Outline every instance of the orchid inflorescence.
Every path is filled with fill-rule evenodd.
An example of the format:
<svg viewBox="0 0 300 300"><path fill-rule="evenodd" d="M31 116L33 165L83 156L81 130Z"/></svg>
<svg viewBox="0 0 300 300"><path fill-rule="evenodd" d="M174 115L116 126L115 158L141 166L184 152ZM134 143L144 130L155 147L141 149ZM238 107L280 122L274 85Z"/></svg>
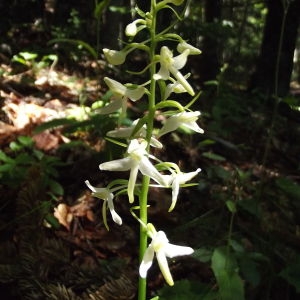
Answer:
<svg viewBox="0 0 300 300"><path fill-rule="evenodd" d="M108 230L106 210L109 209L112 219L117 225L122 225L122 219L115 209L113 201L116 194L127 193L130 205L139 199L139 205L134 207L140 209L140 218L133 214L140 224L141 233L151 238L151 243L143 249L140 258L141 262L139 272L141 278L145 279L155 254L162 274L169 285L174 284L168 265L166 256L170 258L181 255L188 255L194 253L192 248L170 244L164 232L156 230L153 224L147 222L147 196L151 191L152 186L172 189L172 195L169 213L175 208L180 188L195 177L202 170L198 168L194 171L185 173L181 171L178 165L172 162L163 162L151 154L153 148L162 148L161 137L180 128L186 128L192 132L203 133L197 122L200 115L200 111L192 111L188 108L198 98L188 80L190 73L184 74L180 72L185 65L189 56L200 54L200 50L189 44L178 35L169 33L165 30L160 33L156 33L156 17L158 12L163 9L171 9L179 17L172 6L180 6L185 0L152 0L150 11L146 12L136 8L139 18L127 25L125 31L129 41L122 50L103 49L104 56L111 65L120 65L126 61L127 55L136 49L144 51L149 55L149 66L139 73L149 71L151 79L143 84L121 83L108 77L103 78L112 94L110 103L99 109L99 114L109 114L121 110L120 118L124 118L129 101L135 102L143 98L148 99L148 109L141 118L134 121L130 127L119 127L107 133L109 140L124 138L127 142L127 150L124 157L99 164L100 170L111 171L129 171L129 180L121 179L115 180L106 187L93 187L88 180L86 183L94 196L104 201L102 210L104 223ZM182 106L179 102L168 98L174 93L186 93L194 97L188 105ZM143 42L136 43L132 42L139 33L144 30L148 31L150 38ZM174 55L172 50L161 43L167 40L175 43L178 54ZM160 128L154 129L154 118L164 122ZM146 179L138 183L139 173ZM161 92L156 92L158 88ZM120 125L123 120L119 120Z"/></svg>

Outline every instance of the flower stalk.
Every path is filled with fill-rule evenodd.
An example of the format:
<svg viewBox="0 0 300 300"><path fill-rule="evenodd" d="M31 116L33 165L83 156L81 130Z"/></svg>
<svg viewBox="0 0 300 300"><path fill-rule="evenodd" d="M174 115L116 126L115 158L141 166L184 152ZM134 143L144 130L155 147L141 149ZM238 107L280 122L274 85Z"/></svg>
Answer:
<svg viewBox="0 0 300 300"><path fill-rule="evenodd" d="M201 51L189 44L176 34L168 33L171 26L161 32L157 32L157 14L163 9L170 9L178 17L172 6L180 6L185 0L151 0L150 12L144 12L137 7L138 18L126 26L125 32L129 40L124 49L118 50L103 49L107 62L116 66L124 63L128 54L137 49L145 51L149 58L149 65L143 70L134 74L140 74L148 72L149 80L140 85L129 83L124 84L105 76L104 81L112 93L111 101L98 110L99 114L111 114L120 110L119 125L126 114L127 106L129 101L136 102L144 97L147 101L148 106L142 117L136 120L127 128L122 127L108 132L109 141L114 141L120 145L115 139L121 138L127 141L127 150L124 157L101 163L99 169L105 171L129 171L129 180L116 179L105 187L95 187L89 181L85 181L95 198L103 199L103 215L104 225L109 229L106 210L110 210L111 220L121 226L125 221L118 213L113 200L121 194L127 194L131 214L139 224L139 258L140 266L139 271L138 300L145 300L147 292L147 273L152 264L154 257L156 257L161 272L168 285L174 285L174 281L169 267L167 258L193 254L193 249L189 247L170 244L165 232L155 229L154 225L148 222L148 197L152 187L172 189L169 212L174 209L178 201L180 189L197 176L202 169L198 168L191 172L182 172L176 163L162 161L151 154L152 147L163 148L160 137L182 128L187 128L192 133L204 133L197 123L200 116L200 111L191 111L189 107L195 100L197 96L185 107L179 102L168 98L173 93L195 95L193 88L188 81L190 73L183 75L180 70L185 66L189 55L199 55ZM133 41L140 31L148 30L148 39L143 42L137 43ZM168 47L161 44L166 40L176 43L174 52ZM157 129L154 125L156 115L160 115L159 120L166 120ZM140 174L142 176L141 183L138 183ZM135 214L135 209L139 209L139 213ZM147 238L151 239L149 244Z"/></svg>

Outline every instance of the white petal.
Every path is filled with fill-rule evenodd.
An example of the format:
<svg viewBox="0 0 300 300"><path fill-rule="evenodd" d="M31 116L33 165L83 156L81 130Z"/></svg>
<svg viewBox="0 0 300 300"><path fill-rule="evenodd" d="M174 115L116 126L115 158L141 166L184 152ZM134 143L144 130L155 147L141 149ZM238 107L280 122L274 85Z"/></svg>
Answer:
<svg viewBox="0 0 300 300"><path fill-rule="evenodd" d="M107 204L111 214L113 221L119 225L122 225L122 220L120 216L116 213L114 208L113 199L114 196L111 192L107 198Z"/></svg>
<svg viewBox="0 0 300 300"><path fill-rule="evenodd" d="M126 171L130 169L132 165L132 159L128 157L121 159L119 159L103 163L99 165L100 170L115 171Z"/></svg>
<svg viewBox="0 0 300 300"><path fill-rule="evenodd" d="M109 189L105 188L100 188L92 186L88 180L85 181L85 182L87 186L91 189L93 193L92 194L93 196L103 200L107 200L108 196L109 198L110 193Z"/></svg>
<svg viewBox="0 0 300 300"><path fill-rule="evenodd" d="M178 70L178 69L173 66L171 68L170 66L170 71L172 74L177 80L186 90L191 96L195 96L193 95L195 94L193 89L186 79Z"/></svg>
<svg viewBox="0 0 300 300"><path fill-rule="evenodd" d="M175 245L170 243L163 248L165 249L163 249L167 257L172 258L178 256L189 255L193 253L194 251L191 247L181 246Z"/></svg>
<svg viewBox="0 0 300 300"><path fill-rule="evenodd" d="M130 137L133 131L134 127L131 127L127 128L118 128L118 129L107 132L107 136L117 138L126 138Z"/></svg>
<svg viewBox="0 0 300 300"><path fill-rule="evenodd" d="M143 143L142 141L141 143L136 139L132 139L134 140L131 140L127 150L128 154L136 153L134 154L138 155L138 154L142 155L146 154L145 150L147 145L147 143Z"/></svg>
<svg viewBox="0 0 300 300"><path fill-rule="evenodd" d="M107 85L111 91L115 94L117 94L121 96L124 96L126 92L127 89L126 86L125 86L117 81L112 79L108 77L105 77L104 80Z"/></svg>
<svg viewBox="0 0 300 300"><path fill-rule="evenodd" d="M132 203L134 202L134 190L136 182L138 171L139 167L137 162L136 164L131 167L130 175L128 185L128 194L129 202Z"/></svg>
<svg viewBox="0 0 300 300"><path fill-rule="evenodd" d="M86 180L85 183L91 191L96 192L98 189L98 191L103 189L104 188L99 188L95 187L90 184L89 180Z"/></svg>
<svg viewBox="0 0 300 300"><path fill-rule="evenodd" d="M170 77L170 73L168 69L163 65L161 65L159 72L153 75L153 79L156 80L157 80L161 79L166 80Z"/></svg>
<svg viewBox="0 0 300 300"><path fill-rule="evenodd" d="M122 220L120 216L118 215L114 209L110 209L110 212L113 220L116 224L121 225L122 225Z"/></svg>
<svg viewBox="0 0 300 300"><path fill-rule="evenodd" d="M203 132L204 134L204 130L198 126L199 125L195 122L186 122L188 123L183 123L182 126L184 126L194 131L202 134Z"/></svg>
<svg viewBox="0 0 300 300"><path fill-rule="evenodd" d="M171 274L170 271L166 257L164 251L159 251L157 252L156 253L156 257L161 271L167 283L171 286L175 285Z"/></svg>
<svg viewBox="0 0 300 300"><path fill-rule="evenodd" d="M141 161L139 167L140 170L142 174L148 176L158 183L163 186L167 186L168 183L167 183L165 179L152 164L147 157L144 156Z"/></svg>
<svg viewBox="0 0 300 300"><path fill-rule="evenodd" d="M150 145L153 147L159 148L159 149L163 148L163 144L159 142L156 138L152 137L150 139Z"/></svg>
<svg viewBox="0 0 300 300"><path fill-rule="evenodd" d="M112 100L108 105L104 107L99 110L98 111L99 114L109 114L115 112L122 107L123 102L122 98L119 98Z"/></svg>
<svg viewBox="0 0 300 300"><path fill-rule="evenodd" d="M177 69L178 70L179 70L184 67L187 61L187 58L190 52L190 50L186 49L184 52L177 56L173 58L174 62L173 63L173 67Z"/></svg>
<svg viewBox="0 0 300 300"><path fill-rule="evenodd" d="M177 82L174 83L170 84L169 83L166 87L165 92L164 99L167 99L171 93L175 92L176 93L184 93L188 91L182 86L183 85ZM186 76L185 77L186 79Z"/></svg>
<svg viewBox="0 0 300 300"><path fill-rule="evenodd" d="M154 255L154 251L152 247L150 245L146 250L143 257L141 264L139 268L139 273L141 278L145 278L147 277L147 273L152 264L153 259Z"/></svg>
<svg viewBox="0 0 300 300"><path fill-rule="evenodd" d="M127 88L126 91L125 95L130 99L130 100L135 101L139 100L144 94L146 90L144 87L140 86L134 89L131 89Z"/></svg>
<svg viewBox="0 0 300 300"><path fill-rule="evenodd" d="M180 125L177 118L175 118L172 116L169 118L168 118L163 126L160 130L159 133L159 137L160 137L165 134L176 130Z"/></svg>
<svg viewBox="0 0 300 300"><path fill-rule="evenodd" d="M170 207L168 211L169 211L169 212L173 210L176 204L179 192L179 189L180 185L178 176L174 175L176 176L173 181L172 186L172 202Z"/></svg>
<svg viewBox="0 0 300 300"><path fill-rule="evenodd" d="M178 174L176 175L179 181L179 184L183 184L195 177L200 171L201 173L201 169L199 167L196 171L192 172Z"/></svg>

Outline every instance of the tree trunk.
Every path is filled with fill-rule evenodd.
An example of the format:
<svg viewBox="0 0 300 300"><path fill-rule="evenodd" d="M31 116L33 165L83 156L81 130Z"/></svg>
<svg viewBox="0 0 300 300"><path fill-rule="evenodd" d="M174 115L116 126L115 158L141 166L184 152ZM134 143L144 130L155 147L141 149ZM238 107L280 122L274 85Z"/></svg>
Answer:
<svg viewBox="0 0 300 300"><path fill-rule="evenodd" d="M202 53L199 57L199 66L200 82L202 83L211 80L215 80L217 76L220 71L220 39L216 33L214 29L214 25L221 21L221 14L222 0L205 0L205 23L213 30L207 30L204 34L203 44L201 48Z"/></svg>
<svg viewBox="0 0 300 300"><path fill-rule="evenodd" d="M260 56L250 85L250 90L257 90L268 96L273 95L283 97L288 94L293 66L293 58L295 49L300 18L300 0L289 1L287 0L267 0L268 12L265 24L263 40L262 41ZM282 43L280 41L282 31Z"/></svg>

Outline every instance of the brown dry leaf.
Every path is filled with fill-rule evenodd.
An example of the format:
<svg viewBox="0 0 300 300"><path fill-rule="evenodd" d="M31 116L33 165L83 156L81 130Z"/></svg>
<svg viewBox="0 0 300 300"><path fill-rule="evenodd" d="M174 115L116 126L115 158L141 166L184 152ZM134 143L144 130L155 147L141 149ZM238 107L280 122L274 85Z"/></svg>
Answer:
<svg viewBox="0 0 300 300"><path fill-rule="evenodd" d="M43 131L45 132L42 132L33 136L33 140L35 141L35 145L38 149L46 151L52 150L57 148L59 144L60 140L60 138L56 135L47 131Z"/></svg>
<svg viewBox="0 0 300 300"><path fill-rule="evenodd" d="M59 223L65 227L69 230L70 230L70 225L73 219L73 215L70 211L70 207L63 203L61 203L55 208L54 209L54 216L58 219Z"/></svg>
<svg viewBox="0 0 300 300"><path fill-rule="evenodd" d="M21 100L15 101L8 99L4 101L4 105L2 109L13 124L17 129L21 129L25 128L28 124L39 124L54 118L57 117L57 113L55 110L49 109L39 105L32 103L27 103Z"/></svg>
<svg viewBox="0 0 300 300"><path fill-rule="evenodd" d="M16 132L16 128L13 126L7 124L0 121L0 145L8 143L15 139L14 134Z"/></svg>
<svg viewBox="0 0 300 300"><path fill-rule="evenodd" d="M90 221L95 221L95 216L92 210L91 209L94 205L95 201L94 200L91 196L89 192L88 192L78 199L79 201L79 203L74 205L70 207L70 210L74 216L81 217L85 217Z"/></svg>

